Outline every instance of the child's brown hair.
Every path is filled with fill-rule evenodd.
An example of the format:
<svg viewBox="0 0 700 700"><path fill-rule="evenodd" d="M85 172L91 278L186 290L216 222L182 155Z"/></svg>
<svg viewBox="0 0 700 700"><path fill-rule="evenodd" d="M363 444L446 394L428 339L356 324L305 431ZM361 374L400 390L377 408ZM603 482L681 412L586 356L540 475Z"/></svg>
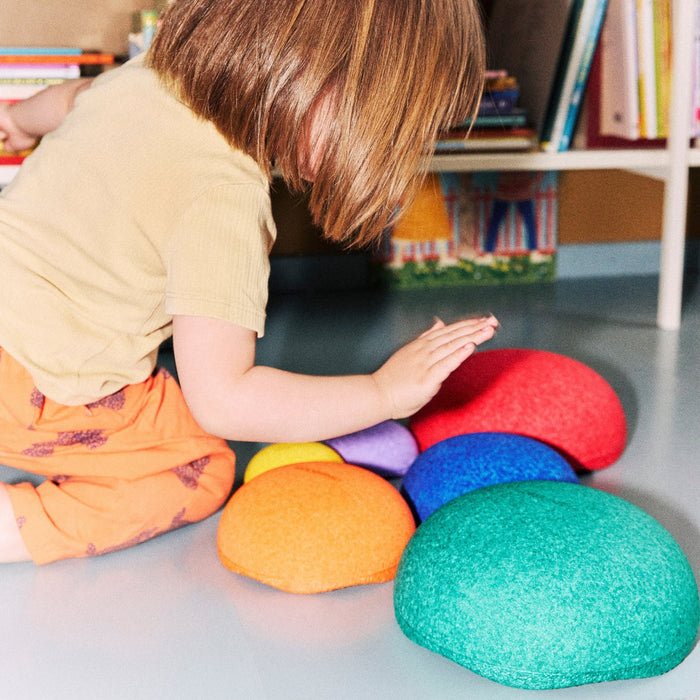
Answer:
<svg viewBox="0 0 700 700"><path fill-rule="evenodd" d="M167 10L148 57L149 63L173 91L200 117L210 120L232 145L252 156L269 176L272 162L295 191L303 187L299 149L312 108L329 90L334 92L336 117L328 122L326 145L309 199L312 215L330 239L350 245L372 243L411 199L440 130L467 117L478 105L485 65L481 19L477 0L178 0Z"/></svg>

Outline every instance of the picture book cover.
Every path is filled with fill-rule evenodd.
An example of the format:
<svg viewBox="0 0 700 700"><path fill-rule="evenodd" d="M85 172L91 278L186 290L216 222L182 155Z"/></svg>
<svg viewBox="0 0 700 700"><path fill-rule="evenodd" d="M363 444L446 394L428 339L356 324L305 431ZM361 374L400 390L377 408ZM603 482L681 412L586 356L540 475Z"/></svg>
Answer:
<svg viewBox="0 0 700 700"><path fill-rule="evenodd" d="M387 231L373 261L380 283L401 288L479 284L550 281L554 279L558 225L558 172L503 171L484 171L468 173L430 173L415 201L391 230Z"/></svg>

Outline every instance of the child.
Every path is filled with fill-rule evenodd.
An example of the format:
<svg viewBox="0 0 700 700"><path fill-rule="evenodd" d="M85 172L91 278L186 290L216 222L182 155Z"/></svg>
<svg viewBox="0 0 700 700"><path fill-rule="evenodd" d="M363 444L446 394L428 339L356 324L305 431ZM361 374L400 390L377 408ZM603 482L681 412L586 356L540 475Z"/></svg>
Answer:
<svg viewBox="0 0 700 700"><path fill-rule="evenodd" d="M434 326L402 348L372 375L325 377L299 375L255 364L255 342L264 329L269 253L275 234L269 199L270 172L274 165L293 189L313 180L310 209L328 237L351 246L371 243L392 219L404 194L416 190L424 160L440 128L463 119L477 105L483 70L483 47L476 1L462 0L178 0L168 9L150 52L89 82L65 83L0 113L0 134L7 148L22 148L47 133L0 200L0 462L47 477L41 484L0 485L0 561L32 559L36 564L114 551L210 515L229 497L236 460L225 440L302 441L325 439L413 413L433 396L447 376L495 331L493 317ZM172 334L180 386L155 364L160 343Z"/></svg>

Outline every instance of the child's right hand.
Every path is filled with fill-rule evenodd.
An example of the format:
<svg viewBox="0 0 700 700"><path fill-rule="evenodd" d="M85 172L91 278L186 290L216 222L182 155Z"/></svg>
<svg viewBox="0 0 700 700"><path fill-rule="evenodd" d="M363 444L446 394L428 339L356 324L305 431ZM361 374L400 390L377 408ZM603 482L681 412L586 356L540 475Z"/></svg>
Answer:
<svg viewBox="0 0 700 700"><path fill-rule="evenodd" d="M37 141L37 137L26 133L16 125L9 104L0 104L0 140L5 151L12 152L17 152L33 148Z"/></svg>
<svg viewBox="0 0 700 700"><path fill-rule="evenodd" d="M492 316L467 320L446 326L440 319L428 330L393 354L372 376L391 411L391 418L400 419L412 415L430 400L437 393L445 379L473 353L477 346L493 337L499 322Z"/></svg>

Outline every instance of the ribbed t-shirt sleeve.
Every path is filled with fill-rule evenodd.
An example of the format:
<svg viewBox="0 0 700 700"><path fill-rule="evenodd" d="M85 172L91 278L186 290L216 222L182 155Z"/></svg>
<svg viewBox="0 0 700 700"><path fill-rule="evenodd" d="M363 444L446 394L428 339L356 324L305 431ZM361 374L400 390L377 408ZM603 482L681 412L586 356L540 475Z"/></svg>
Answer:
<svg viewBox="0 0 700 700"><path fill-rule="evenodd" d="M235 323L256 331L259 337L263 335L268 291L269 265L269 252L274 241L275 231L268 192L258 184L234 184L211 187L198 196L183 214L171 238L167 256L166 314L175 315L188 315L212 317Z"/></svg>

